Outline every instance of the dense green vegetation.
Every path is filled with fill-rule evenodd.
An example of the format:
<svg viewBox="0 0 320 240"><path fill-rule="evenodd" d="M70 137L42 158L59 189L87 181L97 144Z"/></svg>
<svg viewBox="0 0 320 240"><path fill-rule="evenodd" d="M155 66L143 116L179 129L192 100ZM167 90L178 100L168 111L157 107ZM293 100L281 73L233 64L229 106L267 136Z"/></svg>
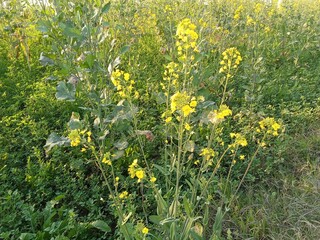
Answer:
<svg viewBox="0 0 320 240"><path fill-rule="evenodd" d="M0 6L0 239L260 239L320 239L320 64L320 0L288 0L283 3L247 0L175 1L168 0L144 1L119 0L110 3L98 0L82 1L50 1L50 5L10 0Z"/></svg>

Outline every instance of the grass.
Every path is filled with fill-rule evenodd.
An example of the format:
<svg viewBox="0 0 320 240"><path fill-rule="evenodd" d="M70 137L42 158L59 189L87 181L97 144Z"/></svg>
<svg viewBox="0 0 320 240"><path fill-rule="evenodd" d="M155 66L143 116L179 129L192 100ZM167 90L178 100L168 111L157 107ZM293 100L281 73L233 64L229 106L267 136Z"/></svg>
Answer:
<svg viewBox="0 0 320 240"><path fill-rule="evenodd" d="M240 195L234 209L231 210L229 222L226 223L237 237L236 239L316 239L320 238L320 204L319 200L320 188L320 147L320 122L319 107L309 115L303 117L303 125L295 125L296 129L289 136L283 152L284 164L273 173L271 178L267 178L261 183L246 186L246 191Z"/></svg>

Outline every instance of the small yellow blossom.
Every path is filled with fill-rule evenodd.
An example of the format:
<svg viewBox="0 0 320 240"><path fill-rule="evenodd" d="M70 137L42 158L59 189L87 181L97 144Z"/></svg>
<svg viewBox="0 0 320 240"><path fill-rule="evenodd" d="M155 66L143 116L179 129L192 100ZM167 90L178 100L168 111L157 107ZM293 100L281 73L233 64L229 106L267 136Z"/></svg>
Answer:
<svg viewBox="0 0 320 240"><path fill-rule="evenodd" d="M88 150L86 148L82 148L81 151L82 152L86 152Z"/></svg>
<svg viewBox="0 0 320 240"><path fill-rule="evenodd" d="M128 73L124 73L124 80L127 81L130 79L130 74Z"/></svg>
<svg viewBox="0 0 320 240"><path fill-rule="evenodd" d="M70 143L72 147L74 147L80 145L81 141L81 138L78 130L73 130L69 133L68 138L70 139Z"/></svg>
<svg viewBox="0 0 320 240"><path fill-rule="evenodd" d="M195 108L197 105L197 101L194 100L190 102L190 107Z"/></svg>
<svg viewBox="0 0 320 240"><path fill-rule="evenodd" d="M154 183L155 181L156 183L157 178L153 177L151 177L150 180L150 182Z"/></svg>
<svg viewBox="0 0 320 240"><path fill-rule="evenodd" d="M181 110L183 106L187 105L189 104L190 96L185 92L179 93L181 92L176 92L171 98L171 109L172 113L176 111L177 110Z"/></svg>
<svg viewBox="0 0 320 240"><path fill-rule="evenodd" d="M91 131L88 131L87 134L87 140L89 144L92 140L91 137L92 134Z"/></svg>
<svg viewBox="0 0 320 240"><path fill-rule="evenodd" d="M245 155L240 155L240 160L244 160L245 159Z"/></svg>
<svg viewBox="0 0 320 240"><path fill-rule="evenodd" d="M239 133L230 133L231 138L235 138L235 140L234 145L230 145L234 147L235 145L239 145L244 147L248 145L247 141L245 137Z"/></svg>
<svg viewBox="0 0 320 240"><path fill-rule="evenodd" d="M222 122L226 116L232 115L232 112L230 108L226 105L222 104L219 108L220 109L209 112L208 116L207 117L209 122L213 123L214 124Z"/></svg>
<svg viewBox="0 0 320 240"><path fill-rule="evenodd" d="M196 111L188 105L184 105L186 106L183 106L181 110L182 110L183 116L187 117L188 116L193 112Z"/></svg>
<svg viewBox="0 0 320 240"><path fill-rule="evenodd" d="M138 172L137 170L135 174L138 179L138 183L139 182L144 178L144 171L142 170L138 170Z"/></svg>
<svg viewBox="0 0 320 240"><path fill-rule="evenodd" d="M198 161L197 159L194 163L195 165L199 165L200 163L199 159Z"/></svg>
<svg viewBox="0 0 320 240"><path fill-rule="evenodd" d="M261 142L260 145L261 147L265 147L266 145L266 143L265 142Z"/></svg>
<svg viewBox="0 0 320 240"><path fill-rule="evenodd" d="M106 164L110 166L112 165L112 164L111 160L105 157L102 159L102 163Z"/></svg>
<svg viewBox="0 0 320 240"><path fill-rule="evenodd" d="M168 123L172 121L172 117L168 117L165 119L165 123Z"/></svg>
<svg viewBox="0 0 320 240"><path fill-rule="evenodd" d="M208 161L209 159L215 156L215 151L211 148L203 148L201 151L200 156L203 156L205 159L206 160Z"/></svg>
<svg viewBox="0 0 320 240"><path fill-rule="evenodd" d="M184 127L187 131L190 131L191 127L187 122Z"/></svg>
<svg viewBox="0 0 320 240"><path fill-rule="evenodd" d="M136 158L130 166L129 165L128 171L130 175L131 178L134 178L136 174L136 168L138 165L138 161Z"/></svg>
<svg viewBox="0 0 320 240"><path fill-rule="evenodd" d="M124 199L128 197L128 192L127 191L123 191L119 196L120 199Z"/></svg>
<svg viewBox="0 0 320 240"><path fill-rule="evenodd" d="M258 128L261 132L261 130L266 132L268 134L272 134L274 136L278 136L278 130L282 129L280 124L276 122L274 118L267 117L259 122L259 125L260 129Z"/></svg>
<svg viewBox="0 0 320 240"><path fill-rule="evenodd" d="M142 229L142 233L146 235L147 233L148 235L149 229L146 227L145 227Z"/></svg>

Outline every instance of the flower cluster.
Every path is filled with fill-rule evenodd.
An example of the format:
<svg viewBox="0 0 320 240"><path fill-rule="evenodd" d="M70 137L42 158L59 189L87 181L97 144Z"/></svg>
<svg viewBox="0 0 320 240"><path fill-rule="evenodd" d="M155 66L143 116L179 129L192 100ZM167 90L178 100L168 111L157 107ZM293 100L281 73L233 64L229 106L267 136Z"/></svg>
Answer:
<svg viewBox="0 0 320 240"><path fill-rule="evenodd" d="M220 66L219 73L222 73L227 72L227 76L228 78L232 77L231 73L232 69L237 69L239 65L242 60L242 58L239 51L235 48L233 47L225 50L222 54L223 58L220 62Z"/></svg>
<svg viewBox="0 0 320 240"><path fill-rule="evenodd" d="M79 146L80 145L82 141L85 142L90 143L92 140L91 135L92 137L92 135L91 131L88 131L84 130L80 131L79 129L72 129L68 135L68 139L70 140L70 145L73 147ZM84 152L87 150L84 148L80 151ZM86 134L87 138L88 139L83 138Z"/></svg>
<svg viewBox="0 0 320 240"><path fill-rule="evenodd" d="M227 116L232 115L232 112L230 108L226 105L222 104L219 108L220 109L216 110L210 111L207 117L208 121L212 123L212 124L216 124L222 122Z"/></svg>
<svg viewBox="0 0 320 240"><path fill-rule="evenodd" d="M204 156L202 157L207 161L214 157L215 155L215 151L211 148L203 148L200 153L200 156Z"/></svg>
<svg viewBox="0 0 320 240"><path fill-rule="evenodd" d="M252 17L248 15L247 14L247 18L246 25L248 26L253 25L257 24L256 23Z"/></svg>
<svg viewBox="0 0 320 240"><path fill-rule="evenodd" d="M244 8L243 9L243 5L240 5L236 10L234 14L234 20L239 20L242 12Z"/></svg>
<svg viewBox="0 0 320 240"><path fill-rule="evenodd" d="M263 6L264 5L260 3L256 3L254 7L254 11L256 15L257 13L257 15L261 13Z"/></svg>
<svg viewBox="0 0 320 240"><path fill-rule="evenodd" d="M174 1L173 1L169 3L171 4L169 5L165 5L164 9L163 9L167 20L170 21L172 21L176 15L176 11L174 10L178 9L178 2Z"/></svg>
<svg viewBox="0 0 320 240"><path fill-rule="evenodd" d="M198 35L196 31L196 25L192 23L190 19L186 18L180 22L177 28L176 34L177 38L176 45L178 51L179 59L181 62L185 62L187 59L187 57L190 57L191 60L194 60L194 56L192 52L199 52L198 48L197 47L197 43ZM187 56L187 52L191 52L191 55Z"/></svg>
<svg viewBox="0 0 320 240"><path fill-rule="evenodd" d="M125 72L118 69L116 71L112 72L111 76L111 80L113 84L116 88L120 97L125 98L127 98L134 94L134 97L137 98L139 97L139 93L136 91L134 91L134 87L135 81L131 79L130 78L130 74Z"/></svg>
<svg viewBox="0 0 320 240"><path fill-rule="evenodd" d="M133 23L135 27L134 33L139 34L148 34L156 36L158 33L159 32L157 26L157 18L156 14L151 11L151 10L147 8L143 8L134 14L134 16Z"/></svg>
<svg viewBox="0 0 320 240"><path fill-rule="evenodd" d="M145 177L145 173L143 169L140 168L138 164L138 160L136 158L129 167L128 169L128 173L129 173L131 178L133 178L137 177L138 179L138 183L142 181Z"/></svg>
<svg viewBox="0 0 320 240"><path fill-rule="evenodd" d="M259 128L257 128L257 132L266 132L268 134L272 134L274 136L278 136L279 133L277 132L281 129L281 125L280 124L276 122L274 118L267 117L259 122Z"/></svg>
<svg viewBox="0 0 320 240"><path fill-rule="evenodd" d="M78 129L74 129L76 130L71 130L71 131L68 136L68 137L70 141L70 143L72 147L76 147L76 146L80 145L81 141L81 138L80 133Z"/></svg>
<svg viewBox="0 0 320 240"><path fill-rule="evenodd" d="M110 155L111 156L110 152L108 152L104 154L102 161L102 163L106 164L110 166L112 165L111 159Z"/></svg>
<svg viewBox="0 0 320 240"><path fill-rule="evenodd" d="M242 134L238 133L230 133L230 137L235 139L234 143L229 145L230 148L237 148L235 147L240 146L244 147L248 145L248 143L246 139Z"/></svg>
<svg viewBox="0 0 320 240"><path fill-rule="evenodd" d="M166 89L166 85L168 86L173 86L176 88L178 88L179 82L178 83L179 77L179 66L177 63L171 62L165 66L165 68L163 80L166 81L166 84L165 83L161 83L162 89L165 90L169 90L167 89Z"/></svg>
<svg viewBox="0 0 320 240"><path fill-rule="evenodd" d="M119 198L122 199L126 199L129 195L130 194L126 191L122 191L124 192L120 193Z"/></svg>
<svg viewBox="0 0 320 240"><path fill-rule="evenodd" d="M191 113L195 112L195 109L197 105L197 100L193 97L189 96L186 92L178 92L171 96L171 113L178 111L185 117L189 116Z"/></svg>

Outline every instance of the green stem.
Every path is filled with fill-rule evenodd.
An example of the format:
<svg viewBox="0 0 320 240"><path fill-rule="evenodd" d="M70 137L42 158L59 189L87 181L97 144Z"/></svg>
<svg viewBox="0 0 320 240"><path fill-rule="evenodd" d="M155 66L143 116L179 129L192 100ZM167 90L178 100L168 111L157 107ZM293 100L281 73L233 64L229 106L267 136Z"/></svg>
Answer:
<svg viewBox="0 0 320 240"><path fill-rule="evenodd" d="M183 143L183 127L184 119L182 116L181 121L179 126L178 137L178 153L176 165L176 180L175 189L174 204L176 205L174 208L174 213L173 215L175 219L177 215L177 204L179 196L179 184L181 175L180 172L181 157L182 153Z"/></svg>
<svg viewBox="0 0 320 240"><path fill-rule="evenodd" d="M228 208L229 208L231 204L239 190L244 181L245 178L253 162L253 161L255 158L261 147L261 145L259 144L256 150L252 156L250 161L245 171L244 175L243 175L239 184L229 203ZM261 141L262 143L266 136L266 132Z"/></svg>

